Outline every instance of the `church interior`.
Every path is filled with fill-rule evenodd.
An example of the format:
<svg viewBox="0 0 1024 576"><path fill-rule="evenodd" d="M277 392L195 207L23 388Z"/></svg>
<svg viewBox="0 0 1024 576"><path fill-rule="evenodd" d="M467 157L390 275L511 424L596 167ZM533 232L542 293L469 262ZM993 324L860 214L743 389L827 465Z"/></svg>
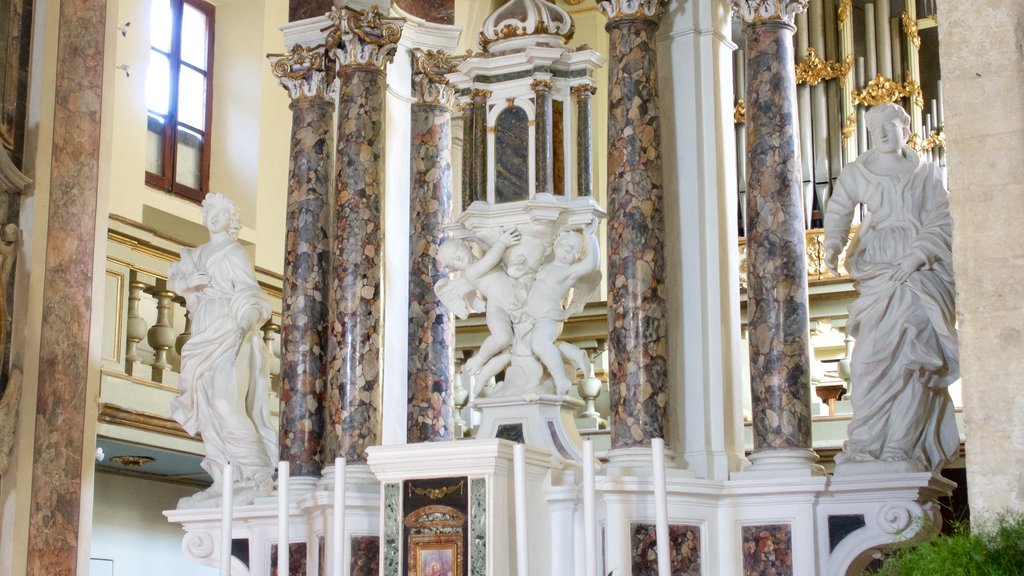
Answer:
<svg viewBox="0 0 1024 576"><path fill-rule="evenodd" d="M899 544L923 541L952 525L1024 510L1024 390L1013 375L1023 368L1024 246L999 231L1016 228L1024 142L1024 7L1008 0L0 0L0 538L0 575L385 576L858 574L879 566ZM908 226L924 227L936 240L907 242L917 261L892 300L878 305L867 256L875 245L889 249ZM876 168L889 150L918 171L908 178ZM925 190L928 200L879 201L872 186L890 192ZM938 354L938 367L896 362Z"/></svg>

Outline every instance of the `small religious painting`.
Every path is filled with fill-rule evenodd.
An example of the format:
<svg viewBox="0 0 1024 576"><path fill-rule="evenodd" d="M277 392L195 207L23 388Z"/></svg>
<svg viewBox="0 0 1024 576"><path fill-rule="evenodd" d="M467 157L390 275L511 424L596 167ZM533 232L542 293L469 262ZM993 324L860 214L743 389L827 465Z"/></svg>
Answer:
<svg viewBox="0 0 1024 576"><path fill-rule="evenodd" d="M452 544L426 544L417 546L416 553L416 571L415 576L454 576L460 573L457 566L458 560L458 553L456 545Z"/></svg>

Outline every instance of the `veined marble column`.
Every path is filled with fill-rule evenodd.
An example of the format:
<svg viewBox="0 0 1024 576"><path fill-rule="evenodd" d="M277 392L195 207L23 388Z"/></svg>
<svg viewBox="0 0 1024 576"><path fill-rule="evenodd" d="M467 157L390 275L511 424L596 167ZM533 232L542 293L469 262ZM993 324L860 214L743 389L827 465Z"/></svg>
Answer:
<svg viewBox="0 0 1024 576"><path fill-rule="evenodd" d="M743 17L747 49L747 188L748 314L754 443L753 464L743 472L782 475L820 473L811 444L808 300L796 96L795 66L793 40L795 15L805 10L809 0L732 0L733 9Z"/></svg>
<svg viewBox="0 0 1024 576"><path fill-rule="evenodd" d="M535 80L532 84L535 96L535 193L554 193L553 168L553 116L551 92L554 83L549 80Z"/></svg>
<svg viewBox="0 0 1024 576"><path fill-rule="evenodd" d="M364 11L343 7L334 9L331 15L336 27L329 33L339 80L334 225L335 235L332 242L331 313L327 394L331 428L325 439L324 461L331 462L337 456L345 457L350 463L366 463L366 447L378 445L381 426L381 253L381 200L384 103L386 85L385 68L394 55L402 31L396 20L384 17L377 7Z"/></svg>
<svg viewBox="0 0 1024 576"><path fill-rule="evenodd" d="M328 93L333 78L326 77L324 48L308 48L296 44L288 55L271 57L274 73L291 97L292 128L286 221L286 249L284 267L281 346L282 350L279 445L281 457L289 462L291 476L299 477L319 477L323 465L320 452L323 430L327 340L329 309L327 300L329 283L329 238L327 230L330 171L328 149L331 136L334 104Z"/></svg>
<svg viewBox="0 0 1024 576"><path fill-rule="evenodd" d="M598 6L609 18L606 28L610 36L608 146L608 278L611 423L611 446L613 450L649 446L651 438L664 438L668 397L666 349L666 310L661 148L655 34L667 0L599 0Z"/></svg>
<svg viewBox="0 0 1024 576"><path fill-rule="evenodd" d="M490 91L479 89L472 89L471 94L473 107L472 116L472 129L473 133L471 154L473 159L472 178L473 194L472 201L487 201L487 159L488 155L487 136L487 100L491 95Z"/></svg>
<svg viewBox="0 0 1024 576"><path fill-rule="evenodd" d="M577 158L577 196L592 196L593 191L592 176L592 154L591 99L597 88L591 84L582 84L572 87L571 92L575 97L577 110L577 136L576 140Z"/></svg>
<svg viewBox="0 0 1024 576"><path fill-rule="evenodd" d="M473 201L475 192L474 168L474 143L473 112L474 108L471 100L458 105L462 115L462 129L463 133L462 146L461 186L462 210L466 209Z"/></svg>
<svg viewBox="0 0 1024 576"><path fill-rule="evenodd" d="M453 393L454 389L454 318L433 291L435 283L446 276L438 268L436 256L444 235L442 226L450 215L453 201L451 154L451 112L454 95L444 75L454 70L453 60L446 52L415 49L413 53L413 94L416 99L411 108L412 114L410 212L409 330L407 442L414 443L454 439Z"/></svg>

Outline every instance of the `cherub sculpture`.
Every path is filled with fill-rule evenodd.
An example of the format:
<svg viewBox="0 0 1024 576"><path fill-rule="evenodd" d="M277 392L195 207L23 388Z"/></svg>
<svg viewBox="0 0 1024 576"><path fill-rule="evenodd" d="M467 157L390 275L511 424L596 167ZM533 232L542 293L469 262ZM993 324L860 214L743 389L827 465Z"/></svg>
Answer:
<svg viewBox="0 0 1024 576"><path fill-rule="evenodd" d="M530 322L528 341L530 350L544 366L554 380L556 394L565 394L571 387L571 382L566 375L562 359L563 355L588 376L592 376L590 363L585 353L570 343L557 341L566 319L582 310L600 281L600 255L596 230L599 221L595 218L583 231L583 241L576 232L566 231L559 235L553 243L553 260L541 266L531 287L526 301L524 322Z"/></svg>
<svg viewBox="0 0 1024 576"><path fill-rule="evenodd" d="M456 316L464 319L472 312L484 311L489 334L480 347L477 353L463 365L463 374L478 376L472 393L475 398L486 382L504 368L511 361L508 349L514 339L513 322L524 299L515 279L511 278L502 265L502 259L507 249L520 241L520 234L516 229L501 230L493 245L488 248L482 257L477 259L469 245L461 239L449 239L439 247L438 258L442 266L461 273L460 278L440 280L435 287L435 293Z"/></svg>

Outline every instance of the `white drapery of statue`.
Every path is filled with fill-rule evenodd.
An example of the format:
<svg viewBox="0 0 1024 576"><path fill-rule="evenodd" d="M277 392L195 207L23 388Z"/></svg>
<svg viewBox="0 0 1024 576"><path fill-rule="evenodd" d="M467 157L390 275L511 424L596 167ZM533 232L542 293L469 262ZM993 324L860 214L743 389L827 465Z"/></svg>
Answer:
<svg viewBox="0 0 1024 576"><path fill-rule="evenodd" d="M843 452L835 457L837 463L877 462L895 471L936 471L958 457L959 439L948 387L959 378L958 344L955 323L955 290L951 259L951 222L946 191L937 164L922 161L917 153L906 144L909 134L909 117L898 105L886 104L869 109L866 117L873 148L843 170L825 211L826 264L835 273L839 255L847 241L855 208L863 203L868 213L848 249L845 264L859 296L849 308L848 333L856 339L851 365L854 411Z"/></svg>
<svg viewBox="0 0 1024 576"><path fill-rule="evenodd" d="M190 435L201 433L206 455L201 466L213 477L214 485L194 497L195 503L222 494L222 467L229 462L233 467L236 501L272 491L272 476L278 457L278 438L269 418L269 353L262 338L261 327L270 317L271 309L256 281L252 264L236 238L240 226L237 209L230 199L216 192L205 197L202 211L204 222L211 236L208 242L195 248L183 248L180 262L173 264L168 272L168 287L185 299L192 323L191 337L181 350L180 395L172 401L172 415Z"/></svg>
<svg viewBox="0 0 1024 576"><path fill-rule="evenodd" d="M566 394L573 384L565 368L566 359L586 377L593 377L593 371L587 354L573 344L558 340L564 321L584 308L600 281L600 256L596 232L598 222L596 218L582 230L582 239L578 232L566 230L552 238L536 230L548 231L547 227L535 227L535 235L522 242L519 230L503 227L481 233L489 237L475 239L483 254L478 258L468 243L461 239L449 239L439 247L438 258L440 265L460 275L437 283L434 291L450 310L462 319L472 312L484 312L489 333L475 354L463 366L463 374L475 377L473 397L479 396L485 384L501 371L506 370L506 381L495 386L491 396L516 395L526 392Z"/></svg>

